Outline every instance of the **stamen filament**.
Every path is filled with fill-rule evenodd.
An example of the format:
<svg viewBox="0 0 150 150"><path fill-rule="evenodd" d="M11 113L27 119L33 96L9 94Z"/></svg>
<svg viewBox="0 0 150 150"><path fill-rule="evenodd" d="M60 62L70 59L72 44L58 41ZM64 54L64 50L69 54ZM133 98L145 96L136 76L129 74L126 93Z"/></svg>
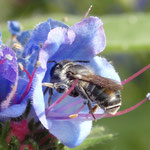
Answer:
<svg viewBox="0 0 150 150"><path fill-rule="evenodd" d="M75 112L73 114L78 114L78 117L74 118L70 118L70 115L73 115L71 114L63 114L52 112L48 114L47 117L48 118L49 118L57 120L57 119L60 120L65 120L74 119L83 120L81 121L86 120L94 120L94 119L91 114L88 113L84 114L81 113ZM106 117L111 117L120 116L129 112L137 108L142 104L148 100L148 98L145 98L145 99L141 101L135 105L129 108L122 111L118 112L114 115L106 114L107 113L99 114L95 114L93 115L97 118L95 119L99 119L104 117L108 118ZM80 110L78 111L80 112Z"/></svg>
<svg viewBox="0 0 150 150"><path fill-rule="evenodd" d="M23 67L23 71L25 72L29 79L30 80L31 80L31 76L27 70Z"/></svg>
<svg viewBox="0 0 150 150"><path fill-rule="evenodd" d="M150 64L148 65L142 69L140 70L136 73L131 76L120 83L123 85L129 82L144 72L148 69L150 68Z"/></svg>
<svg viewBox="0 0 150 150"><path fill-rule="evenodd" d="M0 64L4 63L7 59L6 58L0 61Z"/></svg>
<svg viewBox="0 0 150 150"><path fill-rule="evenodd" d="M83 20L86 19L90 12L93 6L91 4L90 6L83 18Z"/></svg>
<svg viewBox="0 0 150 150"><path fill-rule="evenodd" d="M75 87L78 81L77 79L76 79L70 89L56 101L46 109L46 114L54 107L59 103L67 96L70 94Z"/></svg>
<svg viewBox="0 0 150 150"><path fill-rule="evenodd" d="M30 79L29 80L28 84L25 90L25 91L18 102L18 104L20 104L24 98L28 93L31 87L33 78L35 73L37 69L38 68L35 68L32 74Z"/></svg>

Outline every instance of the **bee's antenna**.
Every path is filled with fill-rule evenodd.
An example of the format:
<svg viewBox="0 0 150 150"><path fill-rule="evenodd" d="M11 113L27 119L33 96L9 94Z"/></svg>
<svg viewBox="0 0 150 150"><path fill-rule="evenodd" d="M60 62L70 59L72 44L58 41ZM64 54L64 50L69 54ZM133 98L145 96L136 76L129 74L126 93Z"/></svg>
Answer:
<svg viewBox="0 0 150 150"><path fill-rule="evenodd" d="M57 64L57 62L53 60L47 62L49 63L53 62Z"/></svg>
<svg viewBox="0 0 150 150"><path fill-rule="evenodd" d="M72 61L74 62L78 62L85 63L89 63L89 61L76 60L77 61Z"/></svg>

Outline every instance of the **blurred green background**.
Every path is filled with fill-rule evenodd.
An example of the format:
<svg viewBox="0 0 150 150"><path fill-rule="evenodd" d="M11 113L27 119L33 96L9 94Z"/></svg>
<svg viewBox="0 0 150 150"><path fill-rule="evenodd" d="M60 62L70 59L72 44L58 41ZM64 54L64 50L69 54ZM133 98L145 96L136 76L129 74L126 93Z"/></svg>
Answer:
<svg viewBox="0 0 150 150"><path fill-rule="evenodd" d="M72 25L77 22L80 21L91 4L93 5L90 15L95 15L100 17L104 23L104 29L106 34L107 42L107 48L99 55L105 57L113 63L122 80L128 77L150 63L150 0L78 0L0 0L0 30L2 31L3 39L6 42L10 36L8 32L7 25L7 20L18 20L22 23L23 29L32 29L37 23L41 22L50 17L62 21L63 17L67 17L66 21L67 24ZM103 126L107 133L113 133L113 138L99 142L93 146L92 145L92 150L149 150L150 148L150 103L146 101L146 103L136 110L126 115L112 118L105 118L98 121L95 125ZM150 91L150 70L147 71L123 87L122 95L122 99L123 103L121 109L122 110L131 106L144 99L146 94ZM80 147L76 148L80 150Z"/></svg>

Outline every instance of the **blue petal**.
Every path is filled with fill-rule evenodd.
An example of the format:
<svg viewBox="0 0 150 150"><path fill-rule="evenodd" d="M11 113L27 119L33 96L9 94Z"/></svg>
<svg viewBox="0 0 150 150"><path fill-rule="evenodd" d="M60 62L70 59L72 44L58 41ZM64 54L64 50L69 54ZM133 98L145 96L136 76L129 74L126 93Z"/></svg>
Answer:
<svg viewBox="0 0 150 150"><path fill-rule="evenodd" d="M21 43L22 46L24 47L30 38L32 34L32 30L28 30L21 33L21 34L17 36L17 40Z"/></svg>
<svg viewBox="0 0 150 150"><path fill-rule="evenodd" d="M101 20L97 17L90 17L72 26L71 29L72 30L75 32L76 36L75 40L70 49L70 57L74 59L85 59L87 60L94 56L103 51L106 45L105 32L104 34L103 24Z"/></svg>
<svg viewBox="0 0 150 150"><path fill-rule="evenodd" d="M21 116L25 111L27 104L27 102L25 102L21 104L15 104L4 110L0 112L0 119L8 118Z"/></svg>
<svg viewBox="0 0 150 150"><path fill-rule="evenodd" d="M6 100L7 95L11 92L11 85L12 87L15 83L17 79L18 74L18 70L16 57L14 51L7 47L2 47L2 49L0 49L0 60L7 60L5 61L1 64L0 65L0 84L1 82L0 91L0 102L2 102L5 98ZM7 58L8 57L10 58Z"/></svg>
<svg viewBox="0 0 150 150"><path fill-rule="evenodd" d="M52 125L50 129L49 127L49 131L55 136L65 145L71 148L75 147L82 143L84 139L88 136L91 130L92 125L92 121L83 121L85 122L79 121L51 121L53 120L49 121Z"/></svg>
<svg viewBox="0 0 150 150"><path fill-rule="evenodd" d="M52 31L50 31L49 36L47 40L44 45L44 49L49 49L50 53L51 51L51 57L53 53L54 54L52 58L50 59L58 61L65 59L80 60L88 60L95 56L97 54L101 52L105 47L106 43L105 36L103 28L103 24L99 18L95 17L89 17L88 19L82 20L84 21L78 23L73 26L72 26L65 34L63 29L59 30L60 29L55 29ZM58 34L63 36L59 37L59 41L58 39L57 41L56 36L52 36L52 35L57 35L58 38ZM62 32L63 33L58 33L58 32ZM60 40L61 37L62 40ZM55 55L54 53L55 51Z"/></svg>
<svg viewBox="0 0 150 150"><path fill-rule="evenodd" d="M19 101L25 91L26 88L28 84L28 81L26 79L19 77L18 82L18 84L16 94L16 103ZM31 94L30 96L31 92L31 90L25 97L23 100L23 102L30 100L28 99L31 98Z"/></svg>
<svg viewBox="0 0 150 150"><path fill-rule="evenodd" d="M31 91L33 91L32 95L33 103L32 101L33 107L34 109L36 114L43 125L44 127L48 129L48 126L49 128L50 124L48 124L45 113L45 103L43 94L42 85L42 81L44 77L45 73L45 70L40 67L40 69L39 67L34 77Z"/></svg>
<svg viewBox="0 0 150 150"><path fill-rule="evenodd" d="M18 67L17 63L16 56L13 50L12 51L9 47L5 47L5 48L0 49L0 54L1 52L0 56L0 60L6 59L8 60L5 61L4 63L0 64L0 70L1 76L2 76L6 79L12 82L15 82L18 74ZM12 57L9 59L7 59L8 58L6 57Z"/></svg>
<svg viewBox="0 0 150 150"><path fill-rule="evenodd" d="M29 94L25 96L25 97L21 103L20 104L16 104L20 99L23 94L28 83L27 81L22 78L19 78L18 83L17 90L15 94L16 94L14 98L14 99L11 100L11 102L12 104L8 107L2 110L1 109L0 115L0 119L13 117L17 117L23 114L25 111L27 105L28 99L29 101L30 96Z"/></svg>
<svg viewBox="0 0 150 150"><path fill-rule="evenodd" d="M0 75L0 85L1 83L0 90L0 102L2 102L5 98L6 100L6 98L8 94L9 92L10 94L11 88L12 84L13 86L12 82L4 78Z"/></svg>
<svg viewBox="0 0 150 150"><path fill-rule="evenodd" d="M19 23L20 22L14 21L8 21L8 26L9 32L13 35L19 35L21 31L21 27Z"/></svg>
<svg viewBox="0 0 150 150"><path fill-rule="evenodd" d="M120 78L118 74L115 70L113 66L105 59L107 58L98 57L100 56L95 56L92 60L91 58L90 64L90 68L93 69L94 73L103 77L109 78L115 80L119 82L121 82Z"/></svg>
<svg viewBox="0 0 150 150"><path fill-rule="evenodd" d="M44 44L44 43L47 38L48 34L50 30L56 27L63 27L68 28L68 26L58 21L55 21L51 19L49 19L49 20L42 23L37 26L36 27L33 31L33 33L31 38L25 47L24 53L23 56L26 57L28 55L33 54L31 53L35 50L39 50L41 45Z"/></svg>
<svg viewBox="0 0 150 150"><path fill-rule="evenodd" d="M50 18L48 20L49 24L50 22L51 29L53 29L57 27L62 27L67 29L68 28L69 28L67 25L59 21L54 20Z"/></svg>

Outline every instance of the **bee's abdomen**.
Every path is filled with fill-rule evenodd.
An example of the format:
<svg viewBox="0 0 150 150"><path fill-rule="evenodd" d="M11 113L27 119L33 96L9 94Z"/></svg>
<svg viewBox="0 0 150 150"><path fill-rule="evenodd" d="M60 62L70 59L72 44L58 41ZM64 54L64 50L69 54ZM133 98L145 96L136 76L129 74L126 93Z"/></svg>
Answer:
<svg viewBox="0 0 150 150"><path fill-rule="evenodd" d="M90 83L90 84L87 85L86 89L85 89L90 99L96 103L107 112L111 114L115 114L118 109L120 108L121 102L121 95L119 90L115 91L110 90L103 88L100 87L96 85L94 85Z"/></svg>

